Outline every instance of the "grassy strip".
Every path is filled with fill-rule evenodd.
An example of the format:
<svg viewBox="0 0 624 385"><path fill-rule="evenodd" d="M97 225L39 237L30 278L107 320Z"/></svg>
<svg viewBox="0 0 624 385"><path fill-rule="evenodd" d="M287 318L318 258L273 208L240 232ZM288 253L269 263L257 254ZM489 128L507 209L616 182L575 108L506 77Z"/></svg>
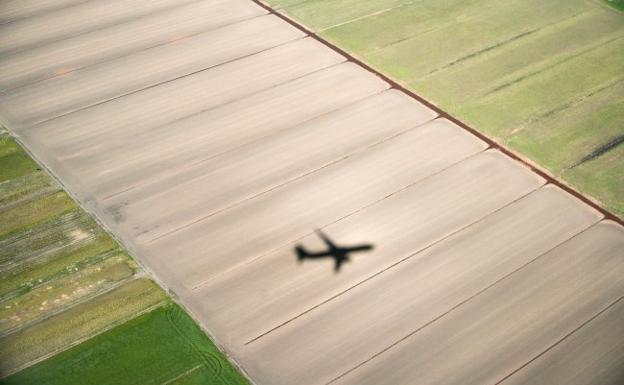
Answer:
<svg viewBox="0 0 624 385"><path fill-rule="evenodd" d="M70 211L28 228L21 232L5 239L0 239L0 272L23 268L34 263L40 262L39 259L47 260L61 253L69 252L91 242L103 233L95 221L80 209L76 208Z"/></svg>
<svg viewBox="0 0 624 385"><path fill-rule="evenodd" d="M501 19L500 10L500 1L494 0L419 0L407 5L390 10L371 14L370 16L349 23L336 26L322 32L323 35L342 47L356 52L364 57L368 57L375 51L386 49L392 49L392 46L401 43L410 44L424 38L428 38L436 43L440 43L444 35L448 44L452 44L454 40L461 39L465 42L473 41L470 35L462 33L476 23L486 28L492 28L498 24L499 20L487 20L491 18ZM508 13L504 16L515 14L519 16L533 9L538 9L539 2L532 0L526 4L515 1L511 1L505 4ZM497 37L484 34L476 36L476 43L486 44ZM404 52L408 54L421 54L418 60L427 61L434 59L423 55L422 49L420 52ZM578 5L583 0L571 0ZM458 50L455 54L462 53ZM459 47L463 49L468 47Z"/></svg>
<svg viewBox="0 0 624 385"><path fill-rule="evenodd" d="M86 302L71 308L25 329L7 336L0 339L0 373L11 373L30 362L60 350L64 349L78 341L87 338L160 302L166 298L164 292L151 281L147 279L136 279Z"/></svg>
<svg viewBox="0 0 624 385"><path fill-rule="evenodd" d="M186 314L176 305L170 303L152 311L80 344L50 359L33 366L17 374L0 381L4 385L36 384L41 385L63 385L67 384L96 385L133 385L156 384L185 385L198 384L227 385L249 384L225 359L218 350Z"/></svg>
<svg viewBox="0 0 624 385"><path fill-rule="evenodd" d="M530 128L517 133L509 139L509 146L529 156L551 170L555 174L560 175L567 169L582 159L582 157L622 133L622 111L624 111L624 80L618 84L589 97L578 107L563 110L534 123ZM564 151L557 150L563 148L568 149Z"/></svg>
<svg viewBox="0 0 624 385"><path fill-rule="evenodd" d="M333 0L310 0L289 6L288 2L280 1L273 1L272 4L278 6L285 5L289 13L300 20L304 20L309 26L315 30L319 30L331 27L338 24L347 22L370 14L381 9L393 8L408 3L413 2L413 0L343 0L339 1Z"/></svg>
<svg viewBox="0 0 624 385"><path fill-rule="evenodd" d="M232 367L203 333L181 309L168 301L165 293L150 280L142 278L134 279L139 268L100 227L82 210L43 172L39 171L16 144L3 136L0 152L0 167L14 167L18 169L2 174L8 179L0 182L0 377L15 373L12 377L0 380L1 384L89 384L247 384L244 378Z"/></svg>
<svg viewBox="0 0 624 385"><path fill-rule="evenodd" d="M522 130L530 129L541 120L570 107L575 108L583 104L587 98L621 79L624 69L624 35L620 39L614 40L570 61L517 83L512 86L490 94L462 107L457 111L460 116L488 133L500 138L507 138Z"/></svg>
<svg viewBox="0 0 624 385"><path fill-rule="evenodd" d="M24 203L31 197L37 197L53 193L60 189L43 171L37 171L32 173L0 183L0 212L5 211L11 208Z"/></svg>
<svg viewBox="0 0 624 385"><path fill-rule="evenodd" d="M51 195L45 196L26 203L4 212L0 213L0 239L9 236L13 233L16 233L39 222L61 214L77 206L66 193L60 191Z"/></svg>
<svg viewBox="0 0 624 385"><path fill-rule="evenodd" d="M622 11L624 11L624 0L604 0L605 2L613 7Z"/></svg>
<svg viewBox="0 0 624 385"><path fill-rule="evenodd" d="M524 38L512 42L504 49L496 49L482 54L429 76L420 78L408 85L411 89L428 96L447 107L454 114L459 108L476 100L495 90L513 86L525 82L550 68L554 69L578 58L622 33L622 18L610 12L592 10L560 21Z"/></svg>
<svg viewBox="0 0 624 385"><path fill-rule="evenodd" d="M557 3L535 0L528 0L520 2L512 2L507 6L497 5L484 9L473 18L451 24L424 34L405 40L364 56L372 65L389 74L399 81L407 83L454 67L460 64L474 59L482 54L502 49L534 34L563 18L569 17L583 11L584 6L579 5L579 9L567 6L562 8ZM572 0L569 2L579 4L579 0Z"/></svg>
<svg viewBox="0 0 624 385"><path fill-rule="evenodd" d="M102 234L92 241L77 249L72 251L55 255L51 259L33 261L20 269L11 270L0 273L0 300L9 296L14 296L26 294L35 287L48 283L50 281L72 273L101 260L107 256L108 252L117 248L117 244L107 234Z"/></svg>
<svg viewBox="0 0 624 385"><path fill-rule="evenodd" d="M624 169L622 166L622 159L624 159L624 144L623 143L601 156L590 161L568 170L563 173L564 178L570 182L573 186L594 196L599 196L602 204L610 208L615 212L624 217L624 201L621 196L624 196Z"/></svg>
<svg viewBox="0 0 624 385"><path fill-rule="evenodd" d="M16 178L30 173L39 170L38 166L19 146L8 134L0 134L0 166L0 182Z"/></svg>
<svg viewBox="0 0 624 385"><path fill-rule="evenodd" d="M75 268L74 272L49 281L44 285L40 285L26 293L8 300L0 302L0 335L10 333L56 313L74 304L89 298L134 275L136 266L130 258L121 252L117 253L97 263L85 266L81 269Z"/></svg>

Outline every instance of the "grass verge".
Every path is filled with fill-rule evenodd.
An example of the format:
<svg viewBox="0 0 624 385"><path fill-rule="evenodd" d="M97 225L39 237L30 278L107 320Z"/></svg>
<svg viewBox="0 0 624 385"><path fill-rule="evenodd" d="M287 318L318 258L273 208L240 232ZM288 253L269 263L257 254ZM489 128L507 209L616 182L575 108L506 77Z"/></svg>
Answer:
<svg viewBox="0 0 624 385"><path fill-rule="evenodd" d="M0 379L0 384L203 384L247 384L246 380L237 372L190 318L152 281L144 277L136 264L103 229L45 174L7 134L0 134Z"/></svg>
<svg viewBox="0 0 624 385"><path fill-rule="evenodd" d="M624 0L604 0L605 2L613 7L622 11L624 11Z"/></svg>
<svg viewBox="0 0 624 385"><path fill-rule="evenodd" d="M86 339L155 305L166 299L165 293L151 281L146 279L136 279L113 290L70 308L63 312L46 319L19 331L0 338L0 373L10 373L30 363L54 353L65 349L78 341Z"/></svg>
<svg viewBox="0 0 624 385"><path fill-rule="evenodd" d="M620 170L624 170L624 159L615 145L586 167L577 168L577 164L624 135L621 85L624 80L624 14L610 9L597 0L510 1L503 3L493 0L426 0L410 1L380 0L368 2L345 0L312 0L306 1L268 0L269 3L378 70L500 143L518 152L591 197L616 215L624 219L624 189L615 181L624 179ZM616 8L623 9L624 0L603 0ZM597 175L581 171L592 168Z"/></svg>
<svg viewBox="0 0 624 385"><path fill-rule="evenodd" d="M0 381L1 385L63 385L70 384L93 385L138 385L157 384L180 385L202 384L221 385L242 385L248 383L225 359L211 342L186 314L176 305L169 303L99 335L47 360Z"/></svg>

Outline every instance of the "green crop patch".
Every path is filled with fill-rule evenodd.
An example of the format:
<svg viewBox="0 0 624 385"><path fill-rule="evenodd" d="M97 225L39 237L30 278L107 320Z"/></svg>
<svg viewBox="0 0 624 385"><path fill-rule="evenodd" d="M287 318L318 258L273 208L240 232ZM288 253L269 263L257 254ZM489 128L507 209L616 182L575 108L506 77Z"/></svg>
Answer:
<svg viewBox="0 0 624 385"><path fill-rule="evenodd" d="M604 0L606 3L613 7L622 11L624 11L624 0Z"/></svg>
<svg viewBox="0 0 624 385"><path fill-rule="evenodd" d="M513 148L528 155L558 175L578 163L585 156L622 132L622 111L624 107L624 81L605 89L587 98L584 103L576 108L563 110L559 112L534 123L530 129L519 131L509 139L509 145ZM561 148L567 148L569 151L557 151Z"/></svg>
<svg viewBox="0 0 624 385"><path fill-rule="evenodd" d="M73 202L64 192L56 192L56 193L36 199L0 213L0 239L16 232L23 228L31 226L36 223L63 213L77 206Z"/></svg>
<svg viewBox="0 0 624 385"><path fill-rule="evenodd" d="M303 2L297 2L293 4L291 1L278 1L272 2L278 6L283 6L295 17L303 21L312 28L316 30L322 30L339 24L348 22L368 15L378 10L392 8L414 1L412 0L343 0L339 1L331 0L310 0Z"/></svg>
<svg viewBox="0 0 624 385"><path fill-rule="evenodd" d="M9 270L0 272L0 302L10 297L14 297L25 294L36 287L46 284L51 281L67 275L72 274L105 258L117 248L117 244L106 234L101 234L79 248L68 252L62 252L52 255L51 258L35 260L19 269Z"/></svg>
<svg viewBox="0 0 624 385"><path fill-rule="evenodd" d="M61 189L42 171L36 171L25 175L5 181L0 183L0 212L3 212L31 200L41 196L51 194Z"/></svg>
<svg viewBox="0 0 624 385"><path fill-rule="evenodd" d="M500 138L506 138L526 129L530 130L540 120L569 109L579 108L592 96L619 83L624 70L624 29L620 35L572 59L523 79L503 89L498 90L461 107L457 113L476 126Z"/></svg>
<svg viewBox="0 0 624 385"><path fill-rule="evenodd" d="M6 135L2 135L0 143L0 271L0 377L11 376L0 380L0 384L178 384L247 384L246 380L233 368L203 333L181 309L171 303L162 289L149 279L145 278L137 265L114 240L43 171L39 169L18 144Z"/></svg>
<svg viewBox="0 0 624 385"><path fill-rule="evenodd" d="M28 156L11 137L5 134L0 134L0 182L2 182L28 174L39 169L38 165Z"/></svg>
<svg viewBox="0 0 624 385"><path fill-rule="evenodd" d="M329 39L344 48L364 56L369 55L373 52L416 37L420 35L426 35L438 30L450 27L456 22L473 18L486 8L497 4L497 0L478 1L452 0L412 2L400 7L391 8L384 12L379 12L351 22L332 27L322 32L323 36Z"/></svg>
<svg viewBox="0 0 624 385"><path fill-rule="evenodd" d="M517 42L529 37L557 21L557 19L570 17L584 11L584 6L579 10L568 7L560 8L550 2L531 0L523 2L516 2L504 7L507 13L500 15L501 6L486 7L474 16L458 22L446 24L427 33L419 34L383 48L365 56L375 67L387 72L400 81L407 83L451 69L459 64L474 60L480 56L498 50L503 50Z"/></svg>
<svg viewBox="0 0 624 385"><path fill-rule="evenodd" d="M624 194L624 174L622 166L622 160L624 157L624 144L621 144L606 153L587 162L566 170L563 175L573 186L588 192L592 195L601 197L601 203L624 217L624 201L621 199ZM609 186L605 189L603 186Z"/></svg>
<svg viewBox="0 0 624 385"><path fill-rule="evenodd" d="M622 31L622 22L618 16L608 12L592 10L568 18L512 43L504 49L497 49L477 56L472 59L459 63L444 71L418 79L408 85L417 92L428 95L435 100L445 104L450 112L456 113L460 108L482 98L488 94L493 93L529 80L550 68L556 69L568 62L587 54L601 45L620 35ZM574 40L568 37L575 36Z"/></svg>
<svg viewBox="0 0 624 385"><path fill-rule="evenodd" d="M122 281L130 278L134 275L136 266L126 255L117 252L98 262L83 267L63 276L49 280L45 283L33 288L28 292L8 299L1 302L0 315L0 334L4 334L46 318L76 303L84 301Z"/></svg>
<svg viewBox="0 0 624 385"><path fill-rule="evenodd" d="M0 373L11 373L34 361L63 350L80 341L88 338L128 319L160 303L166 299L165 293L151 281L146 279L135 279L114 289L82 303L54 316L45 319L28 327L0 338Z"/></svg>
<svg viewBox="0 0 624 385"><path fill-rule="evenodd" d="M0 239L0 272L23 269L34 263L39 263L52 258L56 255L69 252L93 241L102 231L97 225L94 220L80 209L76 208L60 215L56 216L8 237Z"/></svg>
<svg viewBox="0 0 624 385"><path fill-rule="evenodd" d="M0 381L4 385L19 385L23 384L52 385L78 384L85 385L127 385L166 384L180 385L185 384L240 385L248 383L225 359L219 351L187 315L176 305L170 303L99 335L47 360Z"/></svg>

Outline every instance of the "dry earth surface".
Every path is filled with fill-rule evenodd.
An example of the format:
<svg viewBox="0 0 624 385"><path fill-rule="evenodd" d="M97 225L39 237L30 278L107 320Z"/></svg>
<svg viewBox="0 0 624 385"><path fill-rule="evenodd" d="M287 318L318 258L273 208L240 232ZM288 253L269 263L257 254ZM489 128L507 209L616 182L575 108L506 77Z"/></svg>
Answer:
<svg viewBox="0 0 624 385"><path fill-rule="evenodd" d="M56 5L30 0L31 8L7 7L0 28L1 75L0 118L13 134L116 236L154 277L176 294L187 309L257 384L456 384L513 383L620 384L623 379L624 229L588 206L436 113L249 0L89 1L54 1ZM339 245L372 244L375 250L356 255L336 274L331 259L298 263L294 249L299 244L312 251L324 247L313 229L320 228Z"/></svg>

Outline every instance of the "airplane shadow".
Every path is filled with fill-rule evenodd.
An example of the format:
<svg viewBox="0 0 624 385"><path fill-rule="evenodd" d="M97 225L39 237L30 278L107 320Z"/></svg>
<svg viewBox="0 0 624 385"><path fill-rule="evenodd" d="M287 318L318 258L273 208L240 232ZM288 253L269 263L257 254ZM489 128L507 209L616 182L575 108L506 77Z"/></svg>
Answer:
<svg viewBox="0 0 624 385"><path fill-rule="evenodd" d="M294 249L297 259L300 263L307 259L314 259L333 258L335 262L334 269L335 273L339 272L343 263L350 261L350 254L353 253L369 251L375 247L371 244L365 244L348 247L341 247L336 244L326 235L319 230L315 231L327 246L327 250L319 252L309 252L300 244L296 245Z"/></svg>

